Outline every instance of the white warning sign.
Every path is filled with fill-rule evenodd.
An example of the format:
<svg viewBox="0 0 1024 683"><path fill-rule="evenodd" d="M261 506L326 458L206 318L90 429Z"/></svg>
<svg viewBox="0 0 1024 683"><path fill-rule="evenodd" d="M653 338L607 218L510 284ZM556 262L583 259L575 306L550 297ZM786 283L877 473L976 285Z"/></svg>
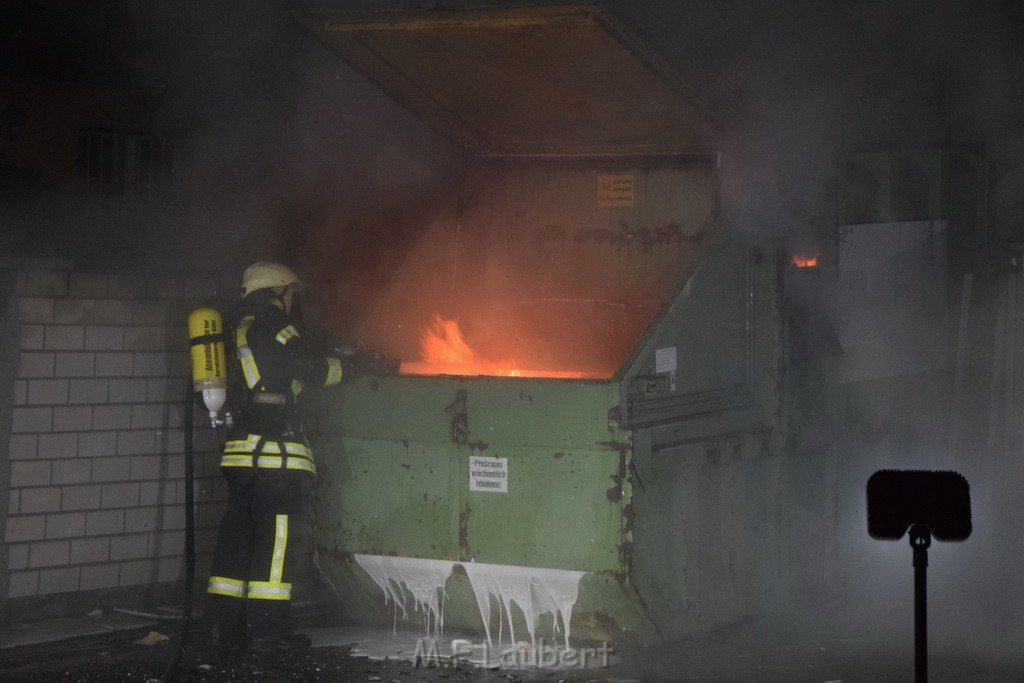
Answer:
<svg viewBox="0 0 1024 683"><path fill-rule="evenodd" d="M677 347L669 347L667 348L660 348L655 350L655 373L673 372L677 370Z"/></svg>
<svg viewBox="0 0 1024 683"><path fill-rule="evenodd" d="M474 491L482 491L508 493L508 458L471 456L469 474L469 490Z"/></svg>

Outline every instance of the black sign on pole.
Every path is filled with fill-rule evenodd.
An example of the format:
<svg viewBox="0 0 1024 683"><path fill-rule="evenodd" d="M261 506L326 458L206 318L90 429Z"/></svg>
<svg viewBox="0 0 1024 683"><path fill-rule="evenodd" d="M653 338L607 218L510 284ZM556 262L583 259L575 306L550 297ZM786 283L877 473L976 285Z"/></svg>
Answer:
<svg viewBox="0 0 1024 683"><path fill-rule="evenodd" d="M870 476L867 486L868 532L873 538L881 540L898 540L908 533L912 549L915 576L915 682L927 683L927 591L926 584L927 552L932 537L940 541L961 541L969 537L972 530L969 487L967 480L959 473L948 471L915 471L881 470Z"/></svg>

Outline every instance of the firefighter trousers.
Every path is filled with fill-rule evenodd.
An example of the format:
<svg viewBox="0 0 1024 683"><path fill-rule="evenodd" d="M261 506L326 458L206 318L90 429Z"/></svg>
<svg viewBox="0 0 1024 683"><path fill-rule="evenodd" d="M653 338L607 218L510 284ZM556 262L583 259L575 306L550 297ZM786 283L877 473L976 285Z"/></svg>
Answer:
<svg viewBox="0 0 1024 683"><path fill-rule="evenodd" d="M282 638L292 633L290 613L293 581L307 570L311 535L308 508L308 496L313 480L311 473L296 470L258 467L222 467L229 489L228 505L219 528L207 592L206 613L220 640L227 642L244 642L247 638L257 640Z"/></svg>

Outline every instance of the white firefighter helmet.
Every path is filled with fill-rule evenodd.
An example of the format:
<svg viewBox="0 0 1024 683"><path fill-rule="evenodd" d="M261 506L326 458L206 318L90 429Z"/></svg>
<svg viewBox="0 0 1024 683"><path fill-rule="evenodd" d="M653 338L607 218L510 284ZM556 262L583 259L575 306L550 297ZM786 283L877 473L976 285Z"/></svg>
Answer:
<svg viewBox="0 0 1024 683"><path fill-rule="evenodd" d="M261 261L251 265L244 271L242 281L242 295L246 296L254 291L267 288L290 287L294 290L301 289L302 283L294 272L286 266L273 262Z"/></svg>

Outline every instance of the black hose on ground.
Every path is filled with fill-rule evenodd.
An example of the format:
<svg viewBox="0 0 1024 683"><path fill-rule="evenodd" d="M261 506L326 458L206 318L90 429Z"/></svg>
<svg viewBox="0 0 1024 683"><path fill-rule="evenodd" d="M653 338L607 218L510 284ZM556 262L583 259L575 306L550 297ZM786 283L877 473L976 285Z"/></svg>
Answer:
<svg viewBox="0 0 1024 683"><path fill-rule="evenodd" d="M190 628L193 600L195 564L194 531L194 484L193 405L195 398L188 385L184 416L185 484L185 592L182 611L182 623L175 655L165 671L162 679L163 683L169 683L175 680L187 641Z"/></svg>

